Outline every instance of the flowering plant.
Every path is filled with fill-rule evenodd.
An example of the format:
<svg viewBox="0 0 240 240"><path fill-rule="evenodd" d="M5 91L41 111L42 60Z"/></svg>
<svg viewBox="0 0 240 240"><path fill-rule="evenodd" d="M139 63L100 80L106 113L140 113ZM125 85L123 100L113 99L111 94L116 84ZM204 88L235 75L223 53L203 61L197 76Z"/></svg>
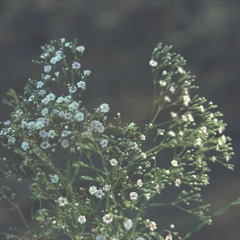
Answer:
<svg viewBox="0 0 240 240"><path fill-rule="evenodd" d="M82 99L91 70L82 70L81 59L85 50L84 46L78 46L77 41L68 42L63 38L42 47L43 53L36 62L42 67L43 73L39 79L30 79L25 87L24 96L18 96L12 89L8 92L9 98L3 101L13 108L10 120L4 121L0 134L1 145L18 155L18 159L12 160L6 156L1 157L1 169L7 179L26 184L31 192L32 206L30 223L25 219L16 201L14 194L9 195L10 189L3 185L1 192L4 198L19 214L26 226L26 233L20 236L14 233L6 234L8 238L27 239L64 239L76 239L116 240L131 239L138 240L151 239L168 240L189 238L204 225L211 223L212 216L224 211L229 205L210 216L205 214L210 204L188 207L193 202L198 203L202 201L200 193L202 187L209 183L209 162L217 162L232 170L234 165L228 163L233 154L230 138L223 134L226 125L221 118L222 114L215 110L216 105L199 96L190 96L190 92L197 88L193 83L195 78L182 67L187 63L179 54L169 52L172 47L159 45L153 50L150 62L153 78L154 97L150 122L142 128L133 122L122 126L120 112L112 121L108 121L107 114L110 110L109 104L103 103L92 111L85 109ZM149 208L160 208L165 206L172 206L193 215L199 219L197 225L181 238L179 233L175 231L173 224L165 228L156 224L157 220L144 217ZM169 202L163 202L159 197L170 185L178 190L175 199ZM170 149L172 155L166 155L165 151Z"/></svg>

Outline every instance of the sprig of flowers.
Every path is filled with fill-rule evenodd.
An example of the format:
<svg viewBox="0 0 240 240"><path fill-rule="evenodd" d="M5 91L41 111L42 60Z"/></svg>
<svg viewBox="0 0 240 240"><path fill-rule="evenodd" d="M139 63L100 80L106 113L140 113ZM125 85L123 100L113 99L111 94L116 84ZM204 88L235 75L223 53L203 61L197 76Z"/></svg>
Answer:
<svg viewBox="0 0 240 240"><path fill-rule="evenodd" d="M198 87L193 84L195 77L182 68L187 63L179 54L169 52L172 46L163 47L161 43L154 49L149 63L153 73L154 99L150 122L142 129L133 122L124 126L121 125L121 114L117 113L115 125L108 120L107 114L110 110L109 104L103 103L92 111L86 110L82 96L86 88L90 70L84 70L81 61L85 48L75 42L68 42L62 38L42 47L43 52L38 60L33 61L42 67L43 73L38 79L29 79L23 96L18 97L12 89L8 93L10 98L4 102L14 108L10 120L4 121L0 134L1 144L22 158L16 163L2 156L1 165L6 178L27 184L31 192L33 201L44 202L47 208L32 209L31 216L37 229L28 229L29 233L20 239L53 239L60 234L65 235L66 239L79 239L114 240L133 239L138 240L151 239L170 240L181 237L177 232L157 225L157 219L145 219L145 212L151 207L173 206L197 217L202 223L211 224L211 216L204 215L210 205L201 205L193 209L189 208L190 202L202 202L199 191L209 183L209 162L217 162L232 170L234 165L228 163L233 155L230 138L223 134L226 125L221 118L222 114L216 110L216 105L202 97L190 95ZM163 194L168 184L182 190L172 202L156 202L156 195ZM162 157L166 149L172 149L172 157L163 162ZM147 151L145 141L152 142L152 146ZM160 119L164 115L164 120Z"/></svg>

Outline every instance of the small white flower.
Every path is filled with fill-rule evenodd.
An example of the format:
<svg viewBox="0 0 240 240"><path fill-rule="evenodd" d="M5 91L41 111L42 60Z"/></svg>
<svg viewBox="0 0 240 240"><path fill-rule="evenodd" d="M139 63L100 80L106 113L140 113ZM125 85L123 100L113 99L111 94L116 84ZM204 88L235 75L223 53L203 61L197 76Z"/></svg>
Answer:
<svg viewBox="0 0 240 240"><path fill-rule="evenodd" d="M49 138L53 139L56 135L56 134L55 130L49 130L48 135Z"/></svg>
<svg viewBox="0 0 240 240"><path fill-rule="evenodd" d="M178 71L180 74L184 74L185 72L182 67L178 67Z"/></svg>
<svg viewBox="0 0 240 240"><path fill-rule="evenodd" d="M66 139L63 139L61 143L61 146L64 148L68 148L70 144L69 143Z"/></svg>
<svg viewBox="0 0 240 240"><path fill-rule="evenodd" d="M134 239L137 240L145 240L145 238L141 237L136 238L138 239Z"/></svg>
<svg viewBox="0 0 240 240"><path fill-rule="evenodd" d="M110 214L105 214L102 218L102 219L105 224L109 224L110 223L113 221L113 216Z"/></svg>
<svg viewBox="0 0 240 240"><path fill-rule="evenodd" d="M79 62L73 61L72 65L72 69L80 69L81 65Z"/></svg>
<svg viewBox="0 0 240 240"><path fill-rule="evenodd" d="M130 142L129 145L132 150L137 150L138 148L138 144L135 142Z"/></svg>
<svg viewBox="0 0 240 240"><path fill-rule="evenodd" d="M108 140L106 139L102 139L100 142L101 147L103 148L107 147L108 143Z"/></svg>
<svg viewBox="0 0 240 240"><path fill-rule="evenodd" d="M72 103L68 105L69 112L70 111L74 111L78 109L80 104L78 102L74 101Z"/></svg>
<svg viewBox="0 0 240 240"><path fill-rule="evenodd" d="M56 96L52 93L49 94L45 97L50 101L56 100L55 99Z"/></svg>
<svg viewBox="0 0 240 240"><path fill-rule="evenodd" d="M38 95L41 96L45 95L46 94L46 90L44 89L42 89L38 91Z"/></svg>
<svg viewBox="0 0 240 240"><path fill-rule="evenodd" d="M75 118L77 122L82 122L84 119L84 113L80 112L78 112L74 115L74 119Z"/></svg>
<svg viewBox="0 0 240 240"><path fill-rule="evenodd" d="M164 99L164 101L170 103L171 102L171 98L169 96L165 96Z"/></svg>
<svg viewBox="0 0 240 240"><path fill-rule="evenodd" d="M68 87L69 93L75 93L77 90L76 86L70 86Z"/></svg>
<svg viewBox="0 0 240 240"><path fill-rule="evenodd" d="M71 131L63 130L61 133L61 137L65 137L71 134Z"/></svg>
<svg viewBox="0 0 240 240"><path fill-rule="evenodd" d="M194 122L194 118L193 118L192 114L188 113L190 114L187 114L188 121L190 122Z"/></svg>
<svg viewBox="0 0 240 240"><path fill-rule="evenodd" d="M67 199L63 197L59 197L58 200L57 200L60 207L63 207L68 204L68 203Z"/></svg>
<svg viewBox="0 0 240 240"><path fill-rule="evenodd" d="M110 109L108 104L104 103L100 105L100 111L104 113L110 112L109 111Z"/></svg>
<svg viewBox="0 0 240 240"><path fill-rule="evenodd" d="M189 95L184 95L183 98L183 102L184 106L187 106L185 107L189 106L190 100L190 99Z"/></svg>
<svg viewBox="0 0 240 240"><path fill-rule="evenodd" d="M172 160L171 162L172 166L177 167L178 166L178 162L176 160Z"/></svg>
<svg viewBox="0 0 240 240"><path fill-rule="evenodd" d="M111 185L105 185L103 188L104 191L106 192L110 190L111 189Z"/></svg>
<svg viewBox="0 0 240 240"><path fill-rule="evenodd" d="M200 138L198 138L194 140L194 145L195 147L203 145L202 144L202 139Z"/></svg>
<svg viewBox="0 0 240 240"><path fill-rule="evenodd" d="M163 76L167 75L167 71L165 69L162 73Z"/></svg>
<svg viewBox="0 0 240 240"><path fill-rule="evenodd" d="M8 143L13 144L16 142L16 138L12 136L9 136L8 139Z"/></svg>
<svg viewBox="0 0 240 240"><path fill-rule="evenodd" d="M149 226L150 231L155 231L153 230L157 229L156 223L154 221L150 221Z"/></svg>
<svg viewBox="0 0 240 240"><path fill-rule="evenodd" d="M95 186L91 186L89 189L89 193L92 195L94 195L97 191L97 187Z"/></svg>
<svg viewBox="0 0 240 240"><path fill-rule="evenodd" d="M29 149L29 142L25 141L23 143L22 141L21 148L25 151Z"/></svg>
<svg viewBox="0 0 240 240"><path fill-rule="evenodd" d="M143 183L141 179L138 179L137 182L138 187L142 187L143 185Z"/></svg>
<svg viewBox="0 0 240 240"><path fill-rule="evenodd" d="M159 81L160 86L165 87L167 84L167 82L162 80Z"/></svg>
<svg viewBox="0 0 240 240"><path fill-rule="evenodd" d="M82 215L81 214L78 218L78 222L81 224L87 223L86 222L86 217Z"/></svg>
<svg viewBox="0 0 240 240"><path fill-rule="evenodd" d="M140 140L145 141L146 140L146 136L143 134L140 135Z"/></svg>
<svg viewBox="0 0 240 240"><path fill-rule="evenodd" d="M165 240L172 240L172 235L170 234L166 236Z"/></svg>
<svg viewBox="0 0 240 240"><path fill-rule="evenodd" d="M50 175L51 181L53 183L58 183L59 179L58 175L56 174L52 175Z"/></svg>
<svg viewBox="0 0 240 240"><path fill-rule="evenodd" d="M170 114L172 118L177 118L178 117L177 113L176 113L172 111L171 110Z"/></svg>
<svg viewBox="0 0 240 240"><path fill-rule="evenodd" d="M40 137L44 138L48 137L48 133L44 130L40 130L39 133Z"/></svg>
<svg viewBox="0 0 240 240"><path fill-rule="evenodd" d="M143 152L142 151L141 156L144 160L145 159L147 158L147 155Z"/></svg>
<svg viewBox="0 0 240 240"><path fill-rule="evenodd" d="M45 108L41 111L42 115L42 116L46 116L48 114L49 110L48 108Z"/></svg>
<svg viewBox="0 0 240 240"><path fill-rule="evenodd" d="M137 200L138 196L139 195L135 192L131 192L130 195L130 199L133 200Z"/></svg>
<svg viewBox="0 0 240 240"><path fill-rule="evenodd" d="M175 93L175 87L173 86L171 86L169 90L171 93Z"/></svg>
<svg viewBox="0 0 240 240"><path fill-rule="evenodd" d="M51 146L48 141L43 141L40 145L41 148L43 149L47 149L51 147Z"/></svg>
<svg viewBox="0 0 240 240"><path fill-rule="evenodd" d="M94 240L106 240L106 239L103 235L99 235L95 237L97 238Z"/></svg>
<svg viewBox="0 0 240 240"><path fill-rule="evenodd" d="M46 65L48 66L44 66L44 71L45 73L49 73L52 69L51 65Z"/></svg>
<svg viewBox="0 0 240 240"><path fill-rule="evenodd" d="M113 166L117 166L118 165L118 161L117 160L113 158L114 159L112 159L109 161L112 167Z"/></svg>
<svg viewBox="0 0 240 240"><path fill-rule="evenodd" d="M38 81L36 87L37 88L41 88L44 84L44 82L42 81Z"/></svg>
<svg viewBox="0 0 240 240"><path fill-rule="evenodd" d="M156 67L158 64L156 61L152 60L151 61L150 59L149 64L151 67Z"/></svg>
<svg viewBox="0 0 240 240"><path fill-rule="evenodd" d="M131 219L128 219L124 220L123 224L124 228L128 231L133 227L133 223Z"/></svg>
<svg viewBox="0 0 240 240"><path fill-rule="evenodd" d="M63 117L66 119L71 119L72 118L72 114L69 112L67 112L63 114Z"/></svg>
<svg viewBox="0 0 240 240"><path fill-rule="evenodd" d="M88 126L88 131L92 131L95 130L100 133L102 133L105 129L102 123L96 120L93 120L90 124L89 128Z"/></svg>
<svg viewBox="0 0 240 240"><path fill-rule="evenodd" d="M169 130L168 135L172 137L176 137L176 133L174 131L170 131Z"/></svg>
<svg viewBox="0 0 240 240"><path fill-rule="evenodd" d="M89 76L91 73L91 71L89 70L84 70L83 72L84 76Z"/></svg>
<svg viewBox="0 0 240 240"><path fill-rule="evenodd" d="M101 190L103 189L98 189L94 195L97 196L95 197L100 199L106 194Z"/></svg>
<svg viewBox="0 0 240 240"><path fill-rule="evenodd" d="M76 50L81 53L83 53L85 51L85 47L83 46L80 46L76 47Z"/></svg>
<svg viewBox="0 0 240 240"><path fill-rule="evenodd" d="M175 182L175 186L178 187L180 186L181 182L181 180L180 179L176 179Z"/></svg>
<svg viewBox="0 0 240 240"><path fill-rule="evenodd" d="M84 90L86 89L86 83L83 81L79 81L77 84L78 88L80 88Z"/></svg>

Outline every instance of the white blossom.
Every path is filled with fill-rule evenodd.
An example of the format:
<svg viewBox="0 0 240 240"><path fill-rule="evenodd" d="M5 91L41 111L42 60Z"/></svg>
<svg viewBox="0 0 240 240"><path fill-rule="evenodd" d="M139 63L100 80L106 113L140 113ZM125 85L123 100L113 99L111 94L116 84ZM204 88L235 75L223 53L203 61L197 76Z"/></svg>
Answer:
<svg viewBox="0 0 240 240"><path fill-rule="evenodd" d="M128 219L124 220L123 224L124 228L128 231L133 227L133 223L131 219Z"/></svg>
<svg viewBox="0 0 240 240"><path fill-rule="evenodd" d="M178 162L176 160L172 160L171 162L172 166L177 167L178 166Z"/></svg>
<svg viewBox="0 0 240 240"><path fill-rule="evenodd" d="M51 65L47 65L45 66L44 67L44 71L45 73L49 73L52 69Z"/></svg>
<svg viewBox="0 0 240 240"><path fill-rule="evenodd" d="M101 198L106 194L101 190L103 189L99 189L95 192L94 196L95 194L96 198L102 199Z"/></svg>
<svg viewBox="0 0 240 240"><path fill-rule="evenodd" d="M86 83L83 81L79 81L77 84L78 88L80 88L84 90L86 89Z"/></svg>
<svg viewBox="0 0 240 240"><path fill-rule="evenodd" d="M84 119L84 113L80 112L78 112L74 115L74 119L75 118L77 122L82 122Z"/></svg>
<svg viewBox="0 0 240 240"><path fill-rule="evenodd" d="M68 204L67 198L61 197L59 197L57 201L60 207L63 207Z"/></svg>
<svg viewBox="0 0 240 240"><path fill-rule="evenodd" d="M158 64L156 61L152 60L151 61L150 59L149 64L151 67L156 67Z"/></svg>
<svg viewBox="0 0 240 240"><path fill-rule="evenodd" d="M181 180L180 179L176 179L175 182L175 186L178 187L180 186L181 182Z"/></svg>
<svg viewBox="0 0 240 240"><path fill-rule="evenodd" d="M117 166L118 165L118 161L114 158L109 161L112 167L113 166Z"/></svg>
<svg viewBox="0 0 240 240"><path fill-rule="evenodd" d="M81 214L78 218L78 222L81 224L87 223L86 222L86 217L82 215Z"/></svg>
<svg viewBox="0 0 240 240"><path fill-rule="evenodd" d="M92 195L94 195L97 191L97 187L93 185L93 187L92 185L89 189L89 193Z"/></svg>
<svg viewBox="0 0 240 240"><path fill-rule="evenodd" d="M72 65L72 69L80 69L81 65L79 62L73 61Z"/></svg>
<svg viewBox="0 0 240 240"><path fill-rule="evenodd" d="M102 139L100 142L101 147L103 148L107 147L108 143L108 140L106 139Z"/></svg>
<svg viewBox="0 0 240 240"><path fill-rule="evenodd" d="M102 219L105 224L109 224L110 223L113 221L113 216L110 214L105 214L102 218Z"/></svg>
<svg viewBox="0 0 240 240"><path fill-rule="evenodd" d="M139 195L135 192L131 192L130 195L130 199L133 200L137 200L138 196Z"/></svg>
<svg viewBox="0 0 240 240"><path fill-rule="evenodd" d="M63 139L61 142L61 146L64 148L68 148L70 144L69 143L66 139Z"/></svg>
<svg viewBox="0 0 240 240"><path fill-rule="evenodd" d="M138 187L142 187L143 185L143 183L141 179L138 179L137 182Z"/></svg>
<svg viewBox="0 0 240 240"><path fill-rule="evenodd" d="M105 113L109 112L110 109L108 104L104 103L99 106L101 107L99 107L101 112Z"/></svg>
<svg viewBox="0 0 240 240"><path fill-rule="evenodd" d="M83 53L85 51L85 47L83 46L80 46L76 47L76 50L81 53Z"/></svg>
<svg viewBox="0 0 240 240"><path fill-rule="evenodd" d="M148 226L149 226L150 231L155 231L153 230L157 229L156 223L154 221L150 221Z"/></svg>
<svg viewBox="0 0 240 240"><path fill-rule="evenodd" d="M29 142L28 141L24 141L23 143L22 141L21 148L25 151L29 149Z"/></svg>

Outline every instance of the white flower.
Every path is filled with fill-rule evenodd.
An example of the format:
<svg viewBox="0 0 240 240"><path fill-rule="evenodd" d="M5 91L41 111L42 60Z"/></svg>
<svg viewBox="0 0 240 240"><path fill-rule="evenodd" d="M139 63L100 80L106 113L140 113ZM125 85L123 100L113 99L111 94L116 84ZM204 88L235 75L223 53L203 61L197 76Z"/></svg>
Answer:
<svg viewBox="0 0 240 240"><path fill-rule="evenodd" d="M105 185L103 188L104 191L106 192L110 190L111 189L111 185Z"/></svg>
<svg viewBox="0 0 240 240"><path fill-rule="evenodd" d="M52 175L50 175L51 181L53 183L58 183L59 179L58 175L56 174Z"/></svg>
<svg viewBox="0 0 240 240"><path fill-rule="evenodd" d="M16 138L12 136L8 136L8 143L13 144L16 142Z"/></svg>
<svg viewBox="0 0 240 240"><path fill-rule="evenodd" d="M56 134L55 130L49 130L48 135L49 138L53 139L56 135Z"/></svg>
<svg viewBox="0 0 240 240"><path fill-rule="evenodd" d="M77 84L78 88L80 88L84 90L86 89L86 83L83 81L79 81Z"/></svg>
<svg viewBox="0 0 240 240"><path fill-rule="evenodd" d="M46 94L46 90L44 89L42 89L38 91L38 95L41 96L45 95Z"/></svg>
<svg viewBox="0 0 240 240"><path fill-rule="evenodd" d="M84 76L89 76L91 73L91 71L89 70L84 70L83 72Z"/></svg>
<svg viewBox="0 0 240 240"><path fill-rule="evenodd" d="M175 93L175 87L173 86L171 86L169 90L171 93Z"/></svg>
<svg viewBox="0 0 240 240"><path fill-rule="evenodd" d="M44 130L40 130L39 133L40 137L44 138L48 137L48 133Z"/></svg>
<svg viewBox="0 0 240 240"><path fill-rule="evenodd" d="M180 74L184 74L185 72L182 67L178 67L178 71Z"/></svg>
<svg viewBox="0 0 240 240"><path fill-rule="evenodd" d="M47 149L51 147L51 146L48 141L43 141L40 145L41 148L43 149Z"/></svg>
<svg viewBox="0 0 240 240"><path fill-rule="evenodd" d="M175 182L175 186L178 187L180 186L181 182L181 180L180 179L176 179Z"/></svg>
<svg viewBox="0 0 240 240"><path fill-rule="evenodd" d="M128 231L133 227L133 223L131 219L126 219L123 223L125 229Z"/></svg>
<svg viewBox="0 0 240 240"><path fill-rule="evenodd" d="M183 103L185 106L189 106L190 100L190 99L189 95L184 95L183 98Z"/></svg>
<svg viewBox="0 0 240 240"><path fill-rule="evenodd" d="M177 113L176 113L172 111L171 110L170 114L172 118L177 118L178 117Z"/></svg>
<svg viewBox="0 0 240 240"><path fill-rule="evenodd" d="M97 187L95 186L91 186L89 189L89 193L92 195L94 195L97 191Z"/></svg>
<svg viewBox="0 0 240 240"><path fill-rule="evenodd" d="M72 69L80 69L81 65L79 62L73 61L72 65Z"/></svg>
<svg viewBox="0 0 240 240"><path fill-rule="evenodd" d="M151 61L150 59L149 64L151 67L156 67L158 64L156 61L152 60Z"/></svg>
<svg viewBox="0 0 240 240"><path fill-rule="evenodd" d="M78 112L74 115L74 119L75 118L77 122L82 122L84 119L84 113L80 112Z"/></svg>
<svg viewBox="0 0 240 240"><path fill-rule="evenodd" d="M140 140L145 141L146 140L146 136L143 134L140 135Z"/></svg>
<svg viewBox="0 0 240 240"><path fill-rule="evenodd" d="M105 194L101 189L98 189L95 193L96 198L97 198L101 199Z"/></svg>
<svg viewBox="0 0 240 240"><path fill-rule="evenodd" d="M193 118L192 114L188 113L190 114L187 114L188 121L190 122L194 122L194 118Z"/></svg>
<svg viewBox="0 0 240 240"><path fill-rule="evenodd" d="M170 103L171 102L171 98L169 96L165 96L164 99L164 101Z"/></svg>
<svg viewBox="0 0 240 240"><path fill-rule="evenodd" d="M194 140L194 145L195 147L203 145L202 144L202 139L200 138L198 138Z"/></svg>
<svg viewBox="0 0 240 240"><path fill-rule="evenodd" d="M78 102L74 101L72 103L68 105L68 107L69 111L73 111L78 109L80 104Z"/></svg>
<svg viewBox="0 0 240 240"><path fill-rule="evenodd" d="M56 100L55 99L56 96L52 93L49 94L45 97L50 101Z"/></svg>
<svg viewBox="0 0 240 240"><path fill-rule="evenodd" d="M95 130L100 133L102 133L105 129L102 123L96 120L93 120L90 124L89 128L88 126L88 131L92 131Z"/></svg>
<svg viewBox="0 0 240 240"><path fill-rule="evenodd" d="M150 231L155 231L153 230L157 229L156 224L154 221L150 221L149 226Z"/></svg>
<svg viewBox="0 0 240 240"><path fill-rule="evenodd" d="M76 86L70 86L68 87L69 93L75 93L77 90Z"/></svg>
<svg viewBox="0 0 240 240"><path fill-rule="evenodd" d="M172 160L171 162L172 166L177 167L178 166L178 162L176 160Z"/></svg>
<svg viewBox="0 0 240 240"><path fill-rule="evenodd" d="M57 98L59 99L56 100L57 103L62 103L64 101L64 97L61 96Z"/></svg>
<svg viewBox="0 0 240 240"><path fill-rule="evenodd" d="M62 55L61 57L62 53L62 51L58 51L55 53L56 55L50 59L50 63L53 64L55 64L62 59Z"/></svg>
<svg viewBox="0 0 240 240"><path fill-rule="evenodd" d="M129 145L132 150L137 150L138 148L138 144L135 142L130 142L130 144Z"/></svg>
<svg viewBox="0 0 240 240"><path fill-rule="evenodd" d="M40 120L38 120L35 124L35 128L38 129L38 130L43 128L44 126L44 122Z"/></svg>
<svg viewBox="0 0 240 240"><path fill-rule="evenodd" d="M85 47L83 46L80 46L76 47L76 50L81 53L83 53L85 51Z"/></svg>
<svg viewBox="0 0 240 240"><path fill-rule="evenodd" d="M172 240L172 235L170 234L166 236L165 240Z"/></svg>
<svg viewBox="0 0 240 240"><path fill-rule="evenodd" d="M114 159L112 159L109 161L112 167L113 166L117 166L118 165L118 161L117 160L113 158Z"/></svg>
<svg viewBox="0 0 240 240"><path fill-rule="evenodd" d="M138 239L134 239L137 240L145 240L145 238L141 237L136 238Z"/></svg>
<svg viewBox="0 0 240 240"><path fill-rule="evenodd" d="M176 137L176 135L174 131L170 131L169 130L168 135L172 137Z"/></svg>
<svg viewBox="0 0 240 240"><path fill-rule="evenodd" d="M87 223L86 222L86 217L82 215L81 214L78 218L78 222L81 224Z"/></svg>
<svg viewBox="0 0 240 240"><path fill-rule="evenodd" d="M66 119L71 119L72 118L72 114L69 112L67 112L63 114L63 117Z"/></svg>
<svg viewBox="0 0 240 240"><path fill-rule="evenodd" d="M25 151L29 149L29 142L25 141L23 143L22 141L21 148Z"/></svg>
<svg viewBox="0 0 240 240"><path fill-rule="evenodd" d="M138 187L142 187L143 185L143 183L141 179L138 179L137 182Z"/></svg>
<svg viewBox="0 0 240 240"><path fill-rule="evenodd" d="M71 134L71 131L64 130L61 132L61 136L64 137L65 137Z"/></svg>
<svg viewBox="0 0 240 240"><path fill-rule="evenodd" d="M146 159L147 157L147 155L143 152L142 151L141 155L143 159Z"/></svg>
<svg viewBox="0 0 240 240"><path fill-rule="evenodd" d="M165 87L167 84L167 82L162 80L159 81L160 86Z"/></svg>
<svg viewBox="0 0 240 240"><path fill-rule="evenodd" d="M49 111L48 108L44 108L41 112L43 117L44 116L47 115Z"/></svg>
<svg viewBox="0 0 240 240"><path fill-rule="evenodd" d="M137 200L138 196L139 195L135 192L131 192L130 195L130 199L133 200Z"/></svg>
<svg viewBox="0 0 240 240"><path fill-rule="evenodd" d="M60 207L63 207L68 204L68 203L67 199L63 197L59 197L57 201Z"/></svg>
<svg viewBox="0 0 240 240"><path fill-rule="evenodd" d="M42 81L38 81L36 87L37 88L41 88L44 84L44 82Z"/></svg>
<svg viewBox="0 0 240 240"><path fill-rule="evenodd" d="M70 144L69 143L66 139L63 139L61 143L61 146L64 148L68 148Z"/></svg>
<svg viewBox="0 0 240 240"><path fill-rule="evenodd" d="M48 66L44 66L44 71L45 73L49 73L52 69L51 65L46 65Z"/></svg>
<svg viewBox="0 0 240 240"><path fill-rule="evenodd" d="M110 112L109 111L110 109L108 104L104 103L100 105L100 111L104 113Z"/></svg>
<svg viewBox="0 0 240 240"><path fill-rule="evenodd" d="M103 148L107 147L108 143L108 140L106 139L102 139L100 142L101 147Z"/></svg>
<svg viewBox="0 0 240 240"><path fill-rule="evenodd" d="M58 70L57 72L54 73L56 77L59 77L60 74Z"/></svg>
<svg viewBox="0 0 240 240"><path fill-rule="evenodd" d="M102 219L105 224L108 224L112 222L113 220L113 218L111 214L105 214L102 218Z"/></svg>

